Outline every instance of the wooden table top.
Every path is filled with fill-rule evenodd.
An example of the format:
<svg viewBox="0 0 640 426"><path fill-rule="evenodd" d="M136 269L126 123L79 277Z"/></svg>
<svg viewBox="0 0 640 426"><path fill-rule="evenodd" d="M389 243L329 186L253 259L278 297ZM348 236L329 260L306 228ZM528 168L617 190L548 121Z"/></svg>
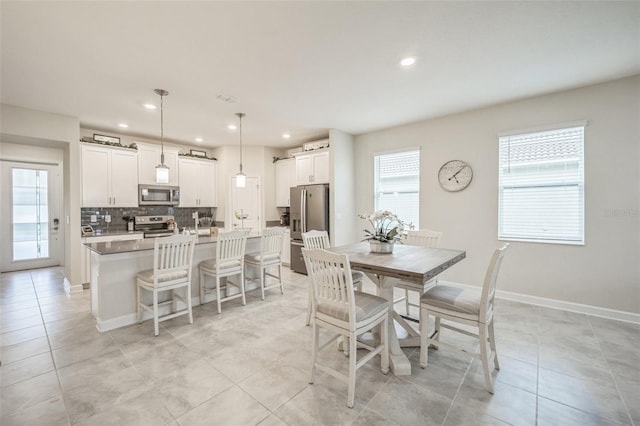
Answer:
<svg viewBox="0 0 640 426"><path fill-rule="evenodd" d="M343 254L348 254L352 269L374 274L397 278L407 281L423 284L466 257L466 251L425 247L399 244L395 244L393 254L370 253L369 243L365 242L330 248L330 251Z"/></svg>

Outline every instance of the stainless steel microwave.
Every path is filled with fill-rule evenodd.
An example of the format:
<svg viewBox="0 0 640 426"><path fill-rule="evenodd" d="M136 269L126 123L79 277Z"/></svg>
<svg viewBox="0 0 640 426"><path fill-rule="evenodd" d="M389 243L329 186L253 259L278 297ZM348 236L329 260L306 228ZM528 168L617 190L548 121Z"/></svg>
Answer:
<svg viewBox="0 0 640 426"><path fill-rule="evenodd" d="M178 206L180 199L179 200L180 194L179 187L173 186L147 185L139 185L139 206L146 206L154 205L159 206L161 205L166 206Z"/></svg>

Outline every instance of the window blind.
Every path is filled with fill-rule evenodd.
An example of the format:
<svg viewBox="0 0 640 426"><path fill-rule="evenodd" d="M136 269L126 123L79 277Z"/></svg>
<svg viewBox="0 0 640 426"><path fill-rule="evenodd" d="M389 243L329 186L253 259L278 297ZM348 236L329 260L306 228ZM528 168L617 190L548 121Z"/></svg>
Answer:
<svg viewBox="0 0 640 426"><path fill-rule="evenodd" d="M375 211L388 210L396 214L399 218L407 223L412 223L417 229L419 225L419 203L420 159L420 150L398 152L376 155L374 159Z"/></svg>
<svg viewBox="0 0 640 426"><path fill-rule="evenodd" d="M584 126L499 137L499 239L576 244L584 244Z"/></svg>

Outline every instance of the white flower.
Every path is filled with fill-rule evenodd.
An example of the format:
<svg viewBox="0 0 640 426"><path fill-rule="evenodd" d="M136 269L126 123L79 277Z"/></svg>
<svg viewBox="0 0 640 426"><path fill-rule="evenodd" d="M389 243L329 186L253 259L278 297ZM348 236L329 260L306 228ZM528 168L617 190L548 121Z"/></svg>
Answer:
<svg viewBox="0 0 640 426"><path fill-rule="evenodd" d="M365 240L374 239L383 242L393 242L406 237L405 230L407 226L411 228L413 227L411 224L407 225L393 213L387 210L388 211L380 211L369 214L359 214L358 216L362 219L368 220L373 228L373 231L366 229L364 231L366 235Z"/></svg>

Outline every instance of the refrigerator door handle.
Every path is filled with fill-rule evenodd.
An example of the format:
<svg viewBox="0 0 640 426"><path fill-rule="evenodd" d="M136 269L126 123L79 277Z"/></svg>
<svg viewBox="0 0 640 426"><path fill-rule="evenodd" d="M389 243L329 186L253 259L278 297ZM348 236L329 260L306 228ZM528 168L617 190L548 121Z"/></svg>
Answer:
<svg viewBox="0 0 640 426"><path fill-rule="evenodd" d="M300 210L301 214L301 231L303 232L307 232L306 225L306 189L302 189L301 192Z"/></svg>

